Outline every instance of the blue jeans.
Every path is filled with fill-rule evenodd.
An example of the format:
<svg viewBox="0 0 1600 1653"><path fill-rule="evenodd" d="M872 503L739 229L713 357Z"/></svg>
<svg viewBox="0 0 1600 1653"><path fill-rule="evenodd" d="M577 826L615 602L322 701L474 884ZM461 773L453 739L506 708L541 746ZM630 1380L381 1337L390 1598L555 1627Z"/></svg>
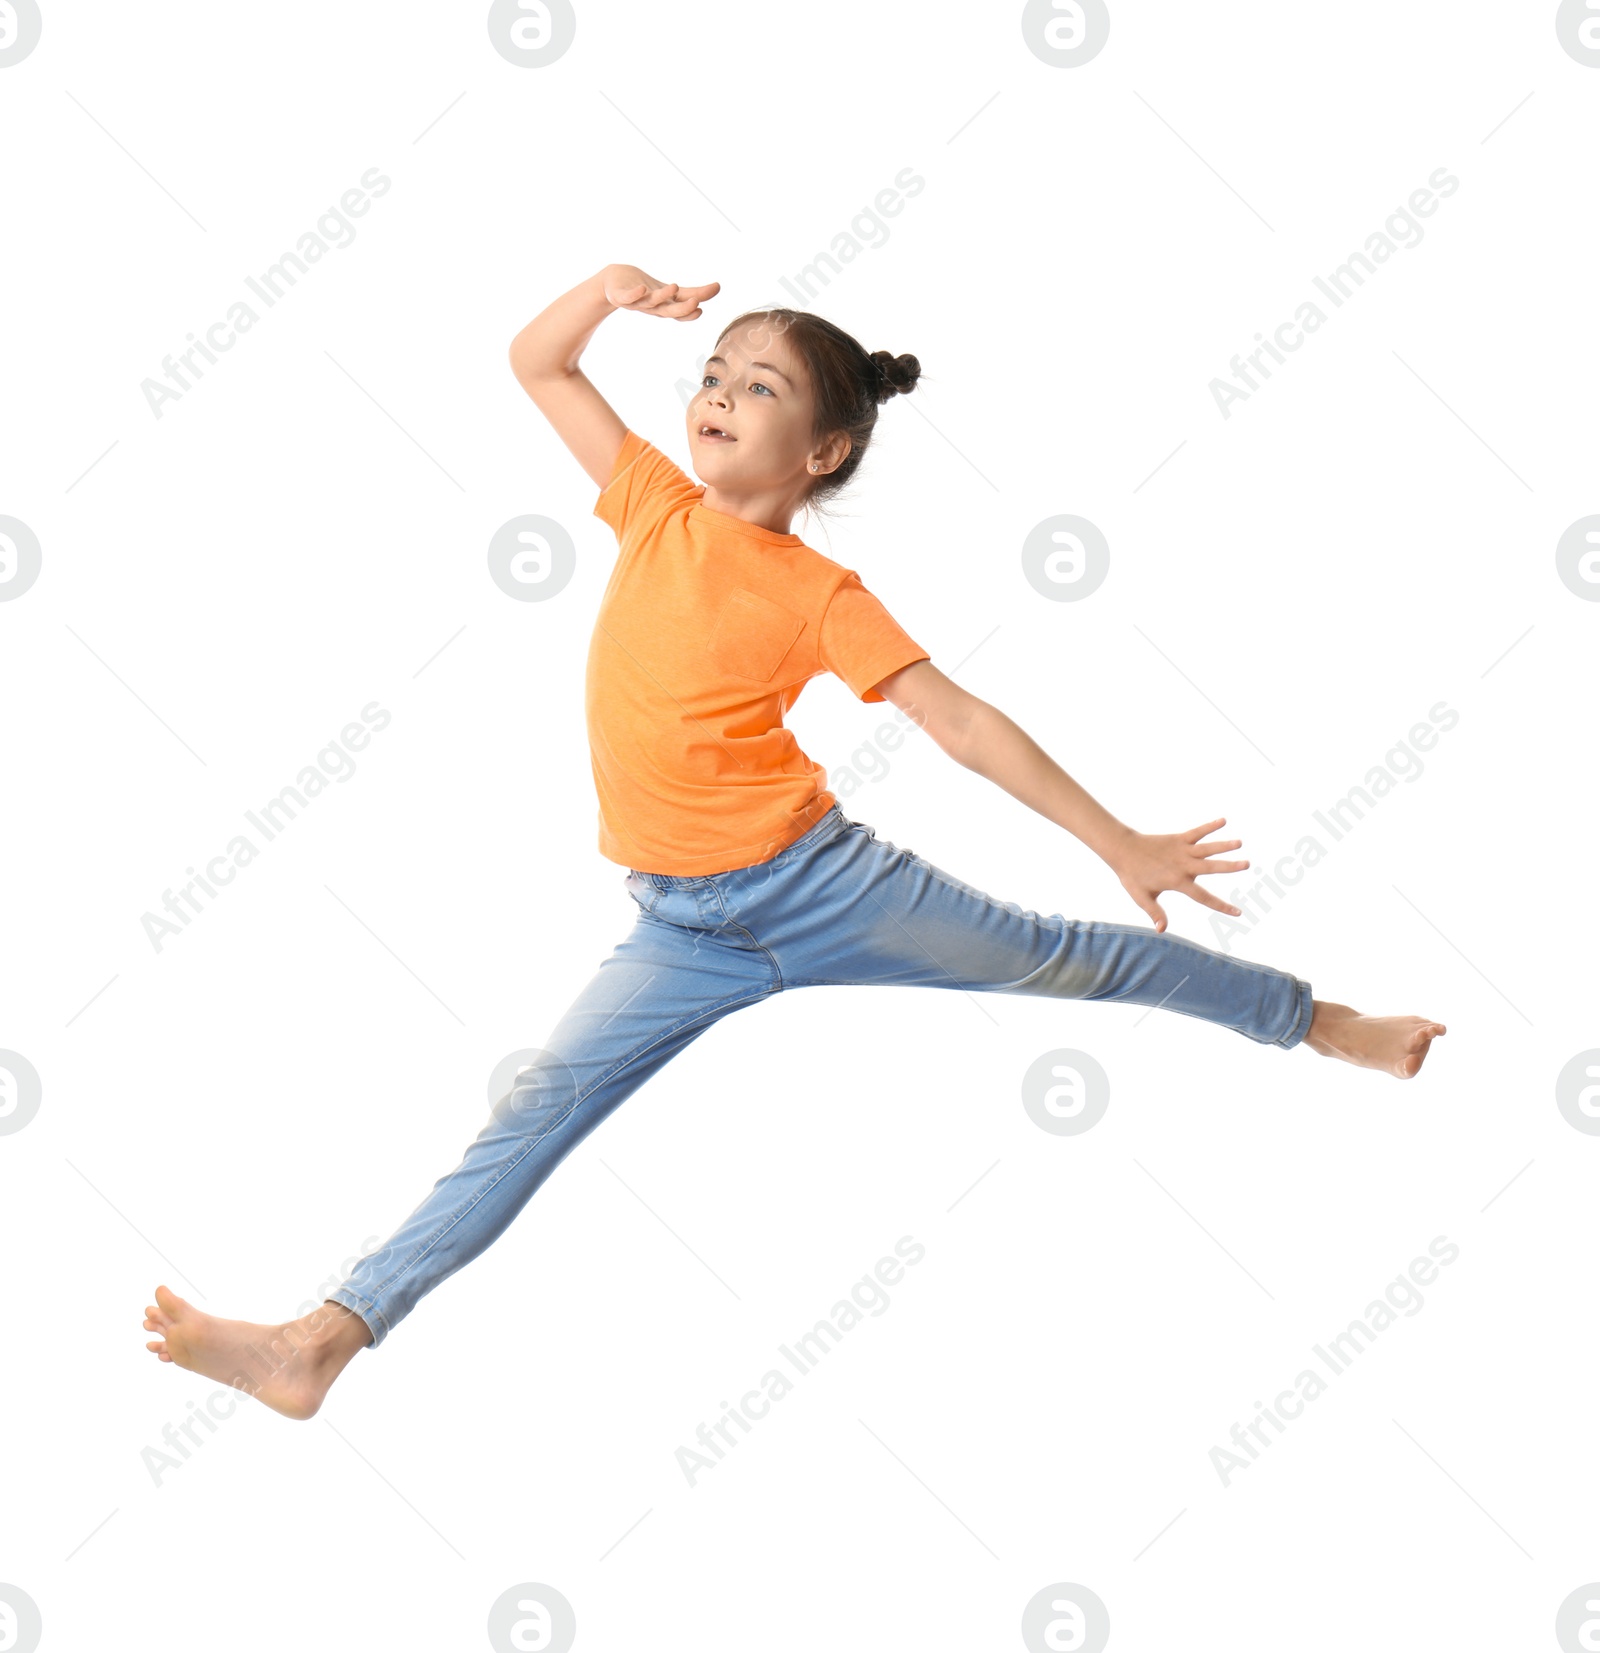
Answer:
<svg viewBox="0 0 1600 1653"><path fill-rule="evenodd" d="M627 871L626 886L638 908L632 933L611 953L551 1034L548 1049L520 1073L466 1153L383 1247L365 1258L331 1298L365 1319L376 1347L425 1294L497 1240L564 1156L653 1074L726 1014L788 989L821 985L919 986L1149 1005L1211 1021L1259 1042L1289 1049L1304 1039L1312 1019L1312 987L1288 972L1234 958L1153 928L1046 916L991 898L846 817L837 806L777 856L749 867L698 877Z"/></svg>

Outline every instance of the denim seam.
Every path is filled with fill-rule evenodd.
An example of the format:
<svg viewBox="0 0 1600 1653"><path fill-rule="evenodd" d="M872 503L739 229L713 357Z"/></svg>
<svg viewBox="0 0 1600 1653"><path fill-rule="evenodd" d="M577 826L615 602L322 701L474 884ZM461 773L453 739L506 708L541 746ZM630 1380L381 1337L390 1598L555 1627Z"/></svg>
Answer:
<svg viewBox="0 0 1600 1653"><path fill-rule="evenodd" d="M386 1337L391 1327L375 1301L368 1298L346 1286L340 1284L332 1295L332 1299L348 1309L364 1321L373 1335L374 1346ZM356 1300L354 1304L345 1302L340 1292Z"/></svg>
<svg viewBox="0 0 1600 1653"><path fill-rule="evenodd" d="M538 1134L526 1139L523 1149L488 1186L484 1187L470 1203L452 1215L449 1224L431 1239L426 1247L373 1289L379 1293L386 1292L398 1280L411 1271L520 1165L542 1140L566 1121L585 1099L641 1057L697 1020L718 1012L758 1001L777 989L769 986L758 993L712 1005L680 1020L649 1043L630 1053L598 1078L587 1090L576 1096L560 1114L548 1122Z"/></svg>
<svg viewBox="0 0 1600 1653"><path fill-rule="evenodd" d="M713 884L712 888L726 924L746 936L750 943L766 957L773 972L773 985L768 991L779 991L785 986L780 966L776 958L745 926L734 921L728 912L721 887Z"/></svg>
<svg viewBox="0 0 1600 1653"><path fill-rule="evenodd" d="M1128 925L1107 921L1079 920L1065 920L1069 923L1096 926L1102 930L1122 934L1149 937L1153 935L1160 939L1214 956L1220 956L1235 965L1259 974L1281 977L1290 973L1280 968L1236 957L1208 947L1187 937L1173 933L1156 931L1153 926L1147 927Z"/></svg>
<svg viewBox="0 0 1600 1653"><path fill-rule="evenodd" d="M1288 1032L1280 1038L1271 1042L1283 1048L1292 1048L1303 1040L1308 1033L1314 1014L1314 1005L1310 984L1297 979L1296 993L1297 1001L1294 1020Z"/></svg>

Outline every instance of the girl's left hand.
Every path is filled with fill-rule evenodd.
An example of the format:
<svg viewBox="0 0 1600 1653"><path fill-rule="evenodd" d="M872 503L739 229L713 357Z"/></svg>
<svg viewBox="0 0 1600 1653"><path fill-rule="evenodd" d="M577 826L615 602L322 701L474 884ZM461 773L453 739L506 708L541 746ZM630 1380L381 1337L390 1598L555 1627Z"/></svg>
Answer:
<svg viewBox="0 0 1600 1653"><path fill-rule="evenodd" d="M1240 916L1240 910L1196 885L1196 875L1237 872L1251 865L1247 860L1225 861L1206 858L1240 847L1242 840L1199 842L1206 834L1226 823L1223 817L1181 834L1155 835L1132 833L1109 860L1127 893L1152 920L1158 933L1166 931L1167 915L1154 898L1167 889L1186 895L1200 904L1233 916Z"/></svg>

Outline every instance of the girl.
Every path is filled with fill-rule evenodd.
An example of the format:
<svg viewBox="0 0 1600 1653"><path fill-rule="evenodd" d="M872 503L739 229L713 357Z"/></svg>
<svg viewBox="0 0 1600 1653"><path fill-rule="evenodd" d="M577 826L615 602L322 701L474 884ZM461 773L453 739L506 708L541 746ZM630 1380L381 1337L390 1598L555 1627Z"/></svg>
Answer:
<svg viewBox="0 0 1600 1653"><path fill-rule="evenodd" d="M1157 1005L1286 1050L1297 1045L1402 1078L1415 1076L1442 1024L1414 1016L1370 1017L1312 996L1308 981L1168 935L1161 891L1237 916L1196 878L1247 869L1249 861L1217 859L1242 841L1203 840L1225 817L1177 834L1141 834L1113 817L1002 712L951 682L854 573L812 550L789 527L797 508L819 506L848 484L868 448L881 403L916 387L918 359L873 352L819 316L782 309L746 313L723 330L685 421L698 487L663 453L626 426L577 365L598 324L617 309L693 322L720 284L683 288L613 264L554 302L513 340L509 357L518 380L601 491L593 511L615 531L621 551L602 599L588 659L586 705L602 855L624 867L635 921L465 1153L397 1232L312 1313L278 1326L216 1320L160 1286L143 1322L158 1357L243 1389L290 1418L309 1419L357 1349L379 1345L426 1293L493 1243L567 1153L667 1061L726 1014L785 990L825 984L894 984ZM979 892L846 816L782 719L810 678L833 671L862 702L891 701L947 754L1078 838L1108 863L1154 928L1044 916Z"/></svg>

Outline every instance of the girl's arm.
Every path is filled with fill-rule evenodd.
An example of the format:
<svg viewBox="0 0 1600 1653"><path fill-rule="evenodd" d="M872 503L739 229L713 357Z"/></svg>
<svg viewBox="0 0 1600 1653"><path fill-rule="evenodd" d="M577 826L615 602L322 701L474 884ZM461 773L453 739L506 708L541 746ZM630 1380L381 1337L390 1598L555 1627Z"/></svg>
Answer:
<svg viewBox="0 0 1600 1653"><path fill-rule="evenodd" d="M1200 843L1207 833L1224 824L1224 817L1180 834L1148 835L1137 832L1112 816L1002 711L964 690L928 661L919 661L892 674L876 687L926 732L947 755L1079 838L1113 868L1124 888L1161 933L1167 926L1167 917L1154 898L1165 889L1182 893L1201 904L1237 917L1240 911L1194 883L1197 875L1242 871L1250 862L1207 860L1207 856L1239 847L1241 841Z"/></svg>
<svg viewBox="0 0 1600 1653"><path fill-rule="evenodd" d="M719 283L683 288L653 280L638 268L614 263L555 300L515 337L509 351L511 366L519 382L597 486L608 485L628 427L577 365L599 323L618 308L682 320L698 319L701 303L721 289Z"/></svg>

